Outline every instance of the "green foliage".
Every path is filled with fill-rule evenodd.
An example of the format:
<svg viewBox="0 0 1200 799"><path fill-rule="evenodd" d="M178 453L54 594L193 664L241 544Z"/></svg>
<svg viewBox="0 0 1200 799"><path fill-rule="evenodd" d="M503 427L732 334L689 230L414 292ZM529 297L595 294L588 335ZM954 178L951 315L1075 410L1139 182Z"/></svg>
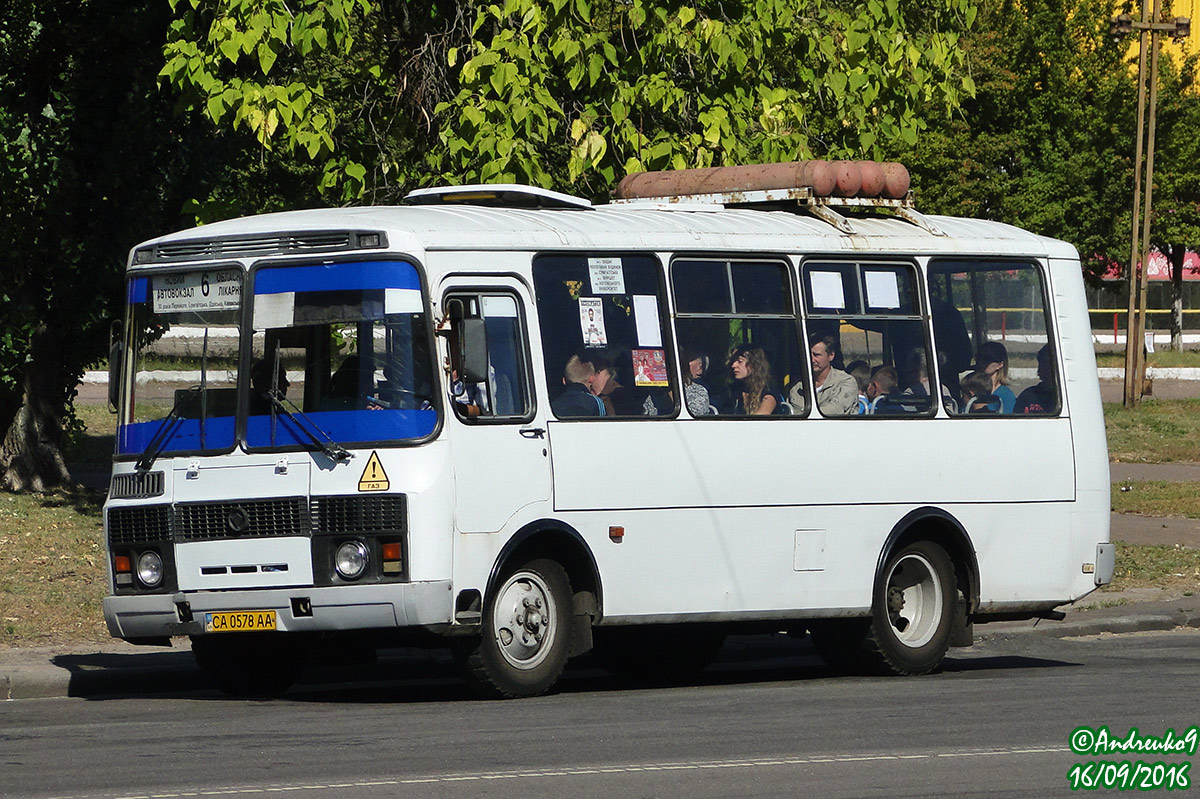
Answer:
<svg viewBox="0 0 1200 799"><path fill-rule="evenodd" d="M903 158L910 166L921 206L930 211L1005 221L1074 243L1096 272L1102 272L1109 259L1128 249L1128 222L1122 234L1120 220L1130 208L1135 97L1124 46L1115 45L1107 35L1108 22L1117 12L1111 0L982 0L976 31L962 40L977 90L974 97L965 100L961 112L945 123L935 124Z"/></svg>
<svg viewBox="0 0 1200 799"><path fill-rule="evenodd" d="M218 125L248 131L261 146L321 163L321 192L341 201L390 194L406 184L437 180L534 183L599 197L628 171L784 160L814 156L876 156L918 138L928 115L942 116L974 90L964 70L959 38L975 18L974 0L937 0L915 9L896 0L764 0L686 5L656 0L502 0L493 3L422 0L369 4L364 0L305 0L292 7L273 0L177 0L163 78L182 93L183 104Z"/></svg>
<svg viewBox="0 0 1200 799"><path fill-rule="evenodd" d="M299 153L325 165L319 186L327 193L347 200L361 195L365 167L344 157L334 158L338 113L325 88L330 60L348 54L354 46L354 16L372 11L368 0L302 0L289 4L279 0L169 0L174 14L164 52L166 62L159 74L165 84L176 90L185 106L199 113L215 125L247 130L265 151L280 143L287 154Z"/></svg>
<svg viewBox="0 0 1200 799"><path fill-rule="evenodd" d="M477 7L470 42L448 54L449 65L457 70L458 92L437 106L440 146L429 154L430 169L446 178L484 182L528 182L545 186L568 184L589 195L603 194L620 176L635 171L826 157L877 156L903 142L916 142L928 114L955 107L973 88L963 72L958 37L974 18L974 3L956 0L924 4L918 12L895 0L854 3L759 0L735 4L594 0L507 0Z"/></svg>

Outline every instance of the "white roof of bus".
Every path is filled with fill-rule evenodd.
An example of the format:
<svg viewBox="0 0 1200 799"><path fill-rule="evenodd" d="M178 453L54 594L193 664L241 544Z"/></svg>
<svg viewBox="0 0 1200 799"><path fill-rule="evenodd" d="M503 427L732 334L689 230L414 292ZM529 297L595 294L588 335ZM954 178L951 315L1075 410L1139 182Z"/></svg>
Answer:
<svg viewBox="0 0 1200 799"><path fill-rule="evenodd" d="M844 234L831 224L802 212L737 208L725 209L718 205L672 205L633 203L596 206L590 210L500 208L465 205L353 207L272 213L214 223L154 239L138 246L227 237L324 230L380 230L388 235L389 250L416 254L426 250L491 250L536 251L573 249L677 251L710 250L808 253L991 254L1074 258L1077 252L1071 245L1001 223L931 215L926 218L947 235L938 236L908 221L887 217L850 217L855 234Z"/></svg>

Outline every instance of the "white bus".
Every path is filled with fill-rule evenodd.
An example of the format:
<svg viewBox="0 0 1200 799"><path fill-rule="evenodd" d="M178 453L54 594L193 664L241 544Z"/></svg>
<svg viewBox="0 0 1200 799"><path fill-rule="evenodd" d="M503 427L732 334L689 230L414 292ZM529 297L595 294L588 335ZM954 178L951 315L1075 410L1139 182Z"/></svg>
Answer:
<svg viewBox="0 0 1200 799"><path fill-rule="evenodd" d="M130 253L124 338L113 359L112 397L119 414L114 470L104 514L111 590L103 609L112 636L155 645L188 635L199 664L225 691L267 695L287 688L318 645L348 650L431 642L450 646L474 687L487 695L515 697L548 691L570 658L588 651L617 671L680 675L705 667L729 633L807 633L832 667L916 675L936 669L950 646L970 645L975 622L1046 617L1111 580L1106 439L1080 265L1072 246L997 223L917 214L910 198L837 197L740 172L706 172L703 195L668 182L606 205L524 186L466 186L415 191L402 206L296 211L231 220L149 240Z"/></svg>

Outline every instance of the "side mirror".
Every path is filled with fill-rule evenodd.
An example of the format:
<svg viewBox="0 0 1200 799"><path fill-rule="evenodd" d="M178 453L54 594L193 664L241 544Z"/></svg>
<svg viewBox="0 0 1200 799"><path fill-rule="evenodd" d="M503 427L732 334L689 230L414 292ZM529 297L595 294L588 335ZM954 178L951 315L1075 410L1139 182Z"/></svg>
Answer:
<svg viewBox="0 0 1200 799"><path fill-rule="evenodd" d="M488 381L488 352L484 319L463 319L459 324L460 360L462 366L460 378L468 383L482 383Z"/></svg>
<svg viewBox="0 0 1200 799"><path fill-rule="evenodd" d="M450 332L449 339L452 350L452 359L459 372L459 378L466 383L479 383L486 382L488 378L488 352L484 319L469 316L466 303L456 298L447 302L447 312L450 322Z"/></svg>
<svg viewBox="0 0 1200 799"><path fill-rule="evenodd" d="M123 324L115 319L110 326L110 348L108 378L108 400L110 413L117 413L120 396L120 388L125 350L123 338Z"/></svg>

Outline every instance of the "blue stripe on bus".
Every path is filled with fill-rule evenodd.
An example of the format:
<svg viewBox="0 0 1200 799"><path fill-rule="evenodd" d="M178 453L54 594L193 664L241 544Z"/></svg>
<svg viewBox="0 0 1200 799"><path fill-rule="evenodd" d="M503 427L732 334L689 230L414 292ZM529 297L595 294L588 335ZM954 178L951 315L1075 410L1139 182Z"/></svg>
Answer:
<svg viewBox="0 0 1200 799"><path fill-rule="evenodd" d="M118 427L116 450L119 455L142 454L163 425L163 419L153 421L122 425ZM200 424L198 418L177 420L167 437L161 451L165 453L202 449L200 441ZM205 448L211 450L224 450L232 447L234 440L234 416L207 418L205 425Z"/></svg>
<svg viewBox="0 0 1200 799"><path fill-rule="evenodd" d="M401 261L368 261L292 267L275 267L259 270L254 276L254 295L293 292L397 288L420 290L419 274L411 264Z"/></svg>
<svg viewBox="0 0 1200 799"><path fill-rule="evenodd" d="M422 438L432 433L437 423L437 413L433 410L399 409L382 409L378 410L363 410L311 412L305 414L305 418L327 433L334 442L343 445L366 442L379 442ZM276 415L274 442L271 437L271 417L267 415L254 415L247 418L247 445L254 448L277 447L313 446L312 440L287 416Z"/></svg>
<svg viewBox="0 0 1200 799"><path fill-rule="evenodd" d="M430 435L436 426L437 414L434 410L381 409L373 410L314 412L305 415L338 444L349 445L356 443L419 439ZM247 423L247 442L250 447L312 448L313 442L287 416L276 416L275 439L271 442L271 420L269 415L249 417ZM142 454L162 424L162 419L120 426L117 436L117 453L121 455ZM200 450L199 419L178 420L162 449L162 453ZM234 439L234 417L212 417L205 424L205 441L207 450L223 450L231 447Z"/></svg>
<svg viewBox="0 0 1200 799"><path fill-rule="evenodd" d="M134 278L129 281L127 293L127 302L130 304L146 302L148 297L148 289L149 279L144 277L142 278Z"/></svg>

